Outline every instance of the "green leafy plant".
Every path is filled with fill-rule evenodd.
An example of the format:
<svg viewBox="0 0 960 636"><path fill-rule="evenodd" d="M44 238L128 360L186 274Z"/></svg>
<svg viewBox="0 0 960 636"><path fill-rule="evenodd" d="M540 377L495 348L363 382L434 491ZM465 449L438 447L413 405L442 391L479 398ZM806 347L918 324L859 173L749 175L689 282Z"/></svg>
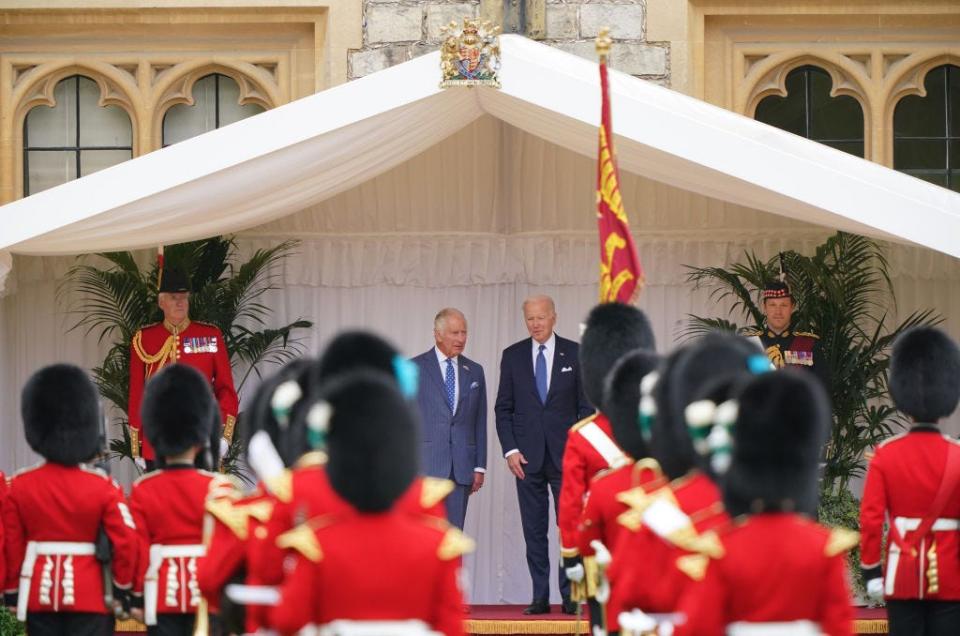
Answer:
<svg viewBox="0 0 960 636"><path fill-rule="evenodd" d="M819 502L818 519L820 523L829 527L841 527L853 530L859 530L859 523L860 501L848 491L844 491L822 494ZM860 553L859 546L847 553L847 563L854 595L859 598L866 598L865 584L860 567Z"/></svg>
<svg viewBox="0 0 960 636"><path fill-rule="evenodd" d="M893 327L889 325L888 308L895 305L887 261L880 245L875 241L861 236L840 232L826 239L810 256L791 251L784 253L787 280L796 302L792 328L818 333L831 380L830 393L833 412L833 425L825 456L825 469L822 484L823 495L840 495L847 491L850 479L865 474L864 452L889 436L898 416L888 397L887 383L890 347L894 339L907 328L922 324L935 324L941 320L932 310L915 311ZM710 299L732 304L726 317L690 316L684 334L692 337L716 329L739 332L763 328L764 316L757 292L778 273L778 255L765 259L754 253L746 253L743 261L727 267L688 267L688 281L711 290Z"/></svg>
<svg viewBox="0 0 960 636"><path fill-rule="evenodd" d="M26 634L25 625L17 620L16 616L4 607L0 607L0 635L5 636L22 636Z"/></svg>
<svg viewBox="0 0 960 636"><path fill-rule="evenodd" d="M244 370L236 386L239 394L252 373L259 377L264 366L281 364L303 353L296 332L312 327L312 322L301 319L280 327L266 328L272 311L263 301L264 294L277 287L276 266L294 252L297 242L286 241L268 249L259 249L245 262L238 262L236 243L231 238L218 237L170 246L165 249L165 267L181 269L190 277L192 290L190 305L190 319L214 324L222 331L232 366ZM99 342L110 342L110 347L102 363L92 370L101 395L127 414L128 407L130 342L140 327L163 320L157 302L157 263L142 268L132 252L109 252L96 255L107 261L105 267L83 261L70 269L59 291L61 295L68 290L76 294L68 312L78 317L71 328L96 334ZM125 415L121 420L122 437L110 441L111 457L132 459L128 419ZM237 447L234 443L227 455L226 468L235 472Z"/></svg>

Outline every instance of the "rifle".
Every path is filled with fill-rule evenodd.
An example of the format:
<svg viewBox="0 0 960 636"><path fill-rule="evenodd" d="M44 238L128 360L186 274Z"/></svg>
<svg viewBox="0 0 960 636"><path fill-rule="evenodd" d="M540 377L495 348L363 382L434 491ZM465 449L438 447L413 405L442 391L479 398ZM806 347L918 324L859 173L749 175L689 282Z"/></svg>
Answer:
<svg viewBox="0 0 960 636"><path fill-rule="evenodd" d="M112 561L112 547L109 537L101 523L95 543L95 557L101 564L104 603L108 610L112 611L116 618L123 620L130 617L122 604L118 602L113 593L114 588L111 565ZM103 413L100 421L99 442L100 452L95 466L110 475L110 467L107 443L107 415Z"/></svg>

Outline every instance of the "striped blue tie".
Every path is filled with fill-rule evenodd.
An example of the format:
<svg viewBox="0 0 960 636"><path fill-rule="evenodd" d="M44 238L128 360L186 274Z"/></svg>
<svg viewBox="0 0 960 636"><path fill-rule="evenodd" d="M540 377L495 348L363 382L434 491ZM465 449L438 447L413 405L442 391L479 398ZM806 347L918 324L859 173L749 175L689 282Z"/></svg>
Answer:
<svg viewBox="0 0 960 636"><path fill-rule="evenodd" d="M455 408L455 396L456 390L454 369L452 363L452 359L448 358L446 359L445 382L446 396L449 408L453 413Z"/></svg>

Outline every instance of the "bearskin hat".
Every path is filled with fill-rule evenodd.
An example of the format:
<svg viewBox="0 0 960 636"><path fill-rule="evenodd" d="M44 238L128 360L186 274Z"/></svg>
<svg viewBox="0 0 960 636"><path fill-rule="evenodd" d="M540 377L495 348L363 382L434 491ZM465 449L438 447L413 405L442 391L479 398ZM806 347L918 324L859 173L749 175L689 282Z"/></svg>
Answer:
<svg viewBox="0 0 960 636"><path fill-rule="evenodd" d="M320 381L340 373L358 368L370 368L392 375L394 371L394 361L398 354L398 350L383 338L371 332L362 330L353 330L340 333L331 341L320 358L318 366Z"/></svg>
<svg viewBox="0 0 960 636"><path fill-rule="evenodd" d="M176 268L164 268L160 273L160 279L158 289L158 293L175 293L190 292L190 282L189 278L184 271Z"/></svg>
<svg viewBox="0 0 960 636"><path fill-rule="evenodd" d="M164 368L147 382L141 407L141 414L145 435L159 457L166 457L182 453L194 446L207 447L215 430L219 432L220 414L209 383L199 371L187 365L173 364Z"/></svg>
<svg viewBox="0 0 960 636"><path fill-rule="evenodd" d="M893 347L890 364L889 385L891 395L897 408L918 422L931 423L948 416L956 409L960 395L960 349L955 342L941 330L931 327L916 327L908 330L898 337Z"/></svg>
<svg viewBox="0 0 960 636"><path fill-rule="evenodd" d="M595 406L599 407L603 402L604 379L619 357L625 353L634 349L655 349L655 340L651 326L647 317L642 311L632 306L619 303L603 303L595 306L588 315L579 350L581 377L587 399Z"/></svg>
<svg viewBox="0 0 960 636"><path fill-rule="evenodd" d="M657 410L653 425L652 454L670 479L678 478L695 468L709 469L709 463L695 450L685 417L685 409L692 402L703 399L722 401L737 379L746 377L751 371L751 358L764 355L755 345L741 337L717 332L706 335L696 342L676 350L667 358L654 391Z"/></svg>
<svg viewBox="0 0 960 636"><path fill-rule="evenodd" d="M378 512L386 510L410 487L419 469L419 424L412 406L405 400L390 376L371 370L356 370L337 375L326 382L305 416L308 428L322 432L325 436L329 455L327 470L331 485L337 493L362 512Z"/></svg>
<svg viewBox="0 0 960 636"><path fill-rule="evenodd" d="M314 389L311 383L311 372L315 363L308 358L299 358L288 363L273 375L265 379L255 393L249 405L243 413L238 424L245 448L249 448L251 438L259 431L266 432L285 465L290 466L306 451L306 440L294 439L302 436L292 432L297 413Z"/></svg>
<svg viewBox="0 0 960 636"><path fill-rule="evenodd" d="M661 359L653 350L636 349L621 356L605 378L604 397L601 409L610 421L614 439L621 448L632 457L638 459L646 457L650 454L648 446L642 435L639 425L640 382L648 374L657 368Z"/></svg>
<svg viewBox="0 0 960 636"><path fill-rule="evenodd" d="M831 421L829 401L821 383L809 374L789 369L755 376L743 387L738 396L738 413L733 432L733 456L731 466L725 477L723 487L726 506L732 516L765 511L799 512L814 517L817 511L818 495L817 474L823 447L828 439Z"/></svg>
<svg viewBox="0 0 960 636"><path fill-rule="evenodd" d="M68 364L55 364L43 368L34 373L24 386L21 396L21 411L27 442L32 449L50 462L67 465L73 465L91 460L97 455L99 448L100 409L97 390L86 372L78 367Z"/></svg>

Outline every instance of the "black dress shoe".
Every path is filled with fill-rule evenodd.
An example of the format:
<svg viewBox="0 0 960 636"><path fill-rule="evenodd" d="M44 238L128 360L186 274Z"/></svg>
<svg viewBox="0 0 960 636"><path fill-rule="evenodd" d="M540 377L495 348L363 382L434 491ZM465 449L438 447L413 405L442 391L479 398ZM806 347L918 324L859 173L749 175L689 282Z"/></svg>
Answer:
<svg viewBox="0 0 960 636"><path fill-rule="evenodd" d="M535 600L526 608L521 612L525 615L533 615L546 614L550 613L550 606L548 600Z"/></svg>
<svg viewBox="0 0 960 636"><path fill-rule="evenodd" d="M562 602L562 613L569 615L576 615L578 607L578 602L567 599Z"/></svg>

